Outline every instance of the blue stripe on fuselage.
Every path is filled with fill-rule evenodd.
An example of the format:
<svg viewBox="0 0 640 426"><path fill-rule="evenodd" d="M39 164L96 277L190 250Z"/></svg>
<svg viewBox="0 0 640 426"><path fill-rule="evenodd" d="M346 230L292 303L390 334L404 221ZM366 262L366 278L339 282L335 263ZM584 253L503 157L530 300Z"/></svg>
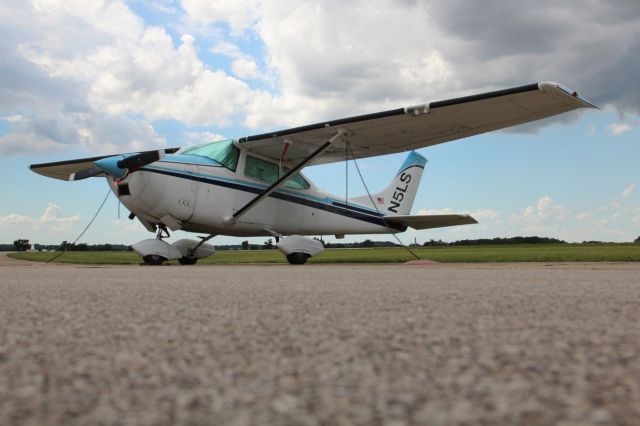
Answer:
<svg viewBox="0 0 640 426"><path fill-rule="evenodd" d="M297 191L281 187L276 191L283 193L321 203L338 205L340 207L345 207L351 210L358 210L364 213L381 217L385 215L376 210L362 205L359 206L349 205L341 201L326 197L322 198ZM156 163L149 167L156 169L172 172L181 172L186 174L199 176L204 179L212 179L230 183L236 183L257 189L258 192L254 191L249 191L247 192L260 193L269 186L261 183L219 176L212 176L208 174L191 172L192 171L182 171L171 168L161 167ZM164 158L160 163L165 161Z"/></svg>
<svg viewBox="0 0 640 426"><path fill-rule="evenodd" d="M330 204L317 197L313 197L308 195L302 196L279 190L269 195L270 197L322 210L385 227L396 229L402 231L406 230L406 226L388 223L377 212L363 213L366 209L354 207L346 205L340 206ZM261 194L266 187L254 186L247 182L238 180L228 179L190 172L183 172L178 170L159 167L155 166L145 166L139 170L146 171L185 179L198 181L214 185L256 194ZM334 200L329 199L325 199L330 202Z"/></svg>

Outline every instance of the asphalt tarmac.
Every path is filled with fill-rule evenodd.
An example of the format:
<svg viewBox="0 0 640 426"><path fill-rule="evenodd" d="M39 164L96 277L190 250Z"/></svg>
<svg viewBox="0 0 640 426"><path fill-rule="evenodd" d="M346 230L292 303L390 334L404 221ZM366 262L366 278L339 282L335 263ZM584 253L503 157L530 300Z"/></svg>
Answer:
<svg viewBox="0 0 640 426"><path fill-rule="evenodd" d="M0 263L0 425L71 424L377 425L529 424L534 425L639 425L640 419L640 264L371 265L90 267L32 264L2 259Z"/></svg>

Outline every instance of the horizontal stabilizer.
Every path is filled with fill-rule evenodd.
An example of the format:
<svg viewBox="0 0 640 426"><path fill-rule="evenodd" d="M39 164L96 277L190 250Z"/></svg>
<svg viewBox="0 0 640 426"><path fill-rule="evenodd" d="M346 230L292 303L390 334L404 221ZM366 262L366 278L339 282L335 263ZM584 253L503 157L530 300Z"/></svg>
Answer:
<svg viewBox="0 0 640 426"><path fill-rule="evenodd" d="M414 229L426 229L462 225L479 223L472 217L465 214L453 214L449 215L411 215L387 216L383 219L389 223L405 225Z"/></svg>

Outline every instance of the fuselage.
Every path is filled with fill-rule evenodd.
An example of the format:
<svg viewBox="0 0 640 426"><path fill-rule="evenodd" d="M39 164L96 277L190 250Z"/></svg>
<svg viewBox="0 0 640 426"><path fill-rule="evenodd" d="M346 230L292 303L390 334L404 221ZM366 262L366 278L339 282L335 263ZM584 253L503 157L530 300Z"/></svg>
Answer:
<svg viewBox="0 0 640 426"><path fill-rule="evenodd" d="M273 181L286 172L286 168L267 159L230 146L231 154L236 157L229 160L228 156L218 161L206 156L181 151L129 173L122 179L107 178L122 203L151 231L157 225L165 225L171 229L211 234L240 236L291 235L330 235L390 233L402 231L407 228L389 226L383 219L383 214L374 208L320 191L308 178L300 174L296 175L245 215L235 221L231 220L233 214L265 190Z"/></svg>

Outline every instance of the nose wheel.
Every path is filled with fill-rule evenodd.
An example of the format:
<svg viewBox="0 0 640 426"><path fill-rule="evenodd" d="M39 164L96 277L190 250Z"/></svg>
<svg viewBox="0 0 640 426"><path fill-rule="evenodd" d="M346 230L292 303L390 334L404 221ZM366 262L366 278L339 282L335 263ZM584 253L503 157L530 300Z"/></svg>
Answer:
<svg viewBox="0 0 640 426"><path fill-rule="evenodd" d="M152 255L148 255L143 257L144 264L157 266L158 265L162 265L163 262L167 260L167 259L162 256L153 254Z"/></svg>
<svg viewBox="0 0 640 426"><path fill-rule="evenodd" d="M169 258L157 253L163 251L158 249L159 245L158 247L152 247L150 251L155 251L155 253L150 253L143 256L142 257L145 264L155 266L162 265ZM148 240L146 241L157 242L161 244L166 244L162 239L170 236L169 232L164 225L158 225L157 232L155 240Z"/></svg>

